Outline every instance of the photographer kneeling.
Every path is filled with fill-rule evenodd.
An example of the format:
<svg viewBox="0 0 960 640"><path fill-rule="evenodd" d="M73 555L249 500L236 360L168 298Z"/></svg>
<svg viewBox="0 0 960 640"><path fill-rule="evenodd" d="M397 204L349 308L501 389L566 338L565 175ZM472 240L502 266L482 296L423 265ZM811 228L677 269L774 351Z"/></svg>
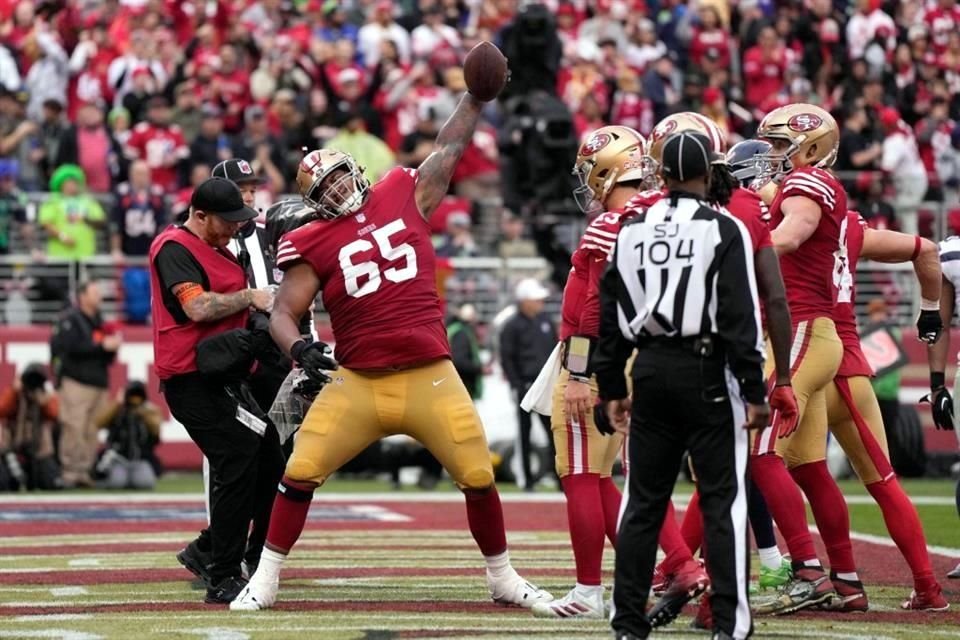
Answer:
<svg viewBox="0 0 960 640"><path fill-rule="evenodd" d="M59 410L57 395L48 387L47 368L43 365L35 363L27 366L11 386L0 393L0 491L32 490L36 489L45 490L59 489L63 487L60 469L55 456L54 430Z"/></svg>
<svg viewBox="0 0 960 640"><path fill-rule="evenodd" d="M253 398L246 381L253 368L257 339L248 328L249 308L268 312L274 299L271 291L247 288L247 276L243 267L226 247L245 222L257 216L244 202L237 185L223 178L210 178L194 189L188 221L162 231L151 245L150 262L153 310L155 365L169 408L210 462L211 483L210 528L212 540L212 564L205 568L209 576L206 603L228 604L245 585L240 567L257 493L262 482L276 483L275 475L259 470L284 465L276 430Z"/></svg>
<svg viewBox="0 0 960 640"><path fill-rule="evenodd" d="M97 473L106 476L105 487L109 489L154 489L157 478L157 464L153 449L158 444L162 417L159 407L147 400L146 388L143 382L133 381L128 384L121 400L111 402L106 411L97 418L97 428L107 430L106 448L100 457L96 467Z"/></svg>

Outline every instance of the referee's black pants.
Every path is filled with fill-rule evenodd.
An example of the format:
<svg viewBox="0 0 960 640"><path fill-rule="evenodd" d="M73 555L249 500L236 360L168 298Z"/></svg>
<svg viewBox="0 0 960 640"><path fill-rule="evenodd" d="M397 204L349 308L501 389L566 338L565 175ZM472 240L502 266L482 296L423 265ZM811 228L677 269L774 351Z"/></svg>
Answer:
<svg viewBox="0 0 960 640"><path fill-rule="evenodd" d="M217 584L225 578L240 576L240 566L255 509L269 511L272 505L271 495L275 495L278 479L282 473L284 461L276 430L270 426L262 437L236 419L237 404L226 392L224 386L199 375L188 374L172 378L164 382L164 395L174 417L183 424L190 436L208 459L210 468L210 531L212 546L212 565L209 569L212 584Z"/></svg>
<svg viewBox="0 0 960 640"><path fill-rule="evenodd" d="M747 484L748 433L743 429L745 409L732 375L728 378L722 354L702 358L694 354L692 345L687 341L676 343L657 343L639 348L633 371L633 404L629 443L629 467L625 507L617 536L612 628L646 638L651 628L645 612L656 557L658 537L685 451L689 450L697 472L704 523L704 543L713 592L710 600L715 628L742 639L753 631L748 595L749 560L747 534Z"/></svg>

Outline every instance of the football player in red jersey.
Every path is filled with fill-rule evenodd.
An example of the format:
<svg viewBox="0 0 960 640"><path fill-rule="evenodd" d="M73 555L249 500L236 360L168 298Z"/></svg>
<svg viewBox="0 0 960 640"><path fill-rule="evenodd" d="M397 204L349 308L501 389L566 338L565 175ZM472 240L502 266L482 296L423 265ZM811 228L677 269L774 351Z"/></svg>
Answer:
<svg viewBox="0 0 960 640"><path fill-rule="evenodd" d="M780 187L771 205L772 240L780 259L793 326L793 345L791 351L791 379L800 410L800 425L791 431L776 423L756 435L752 451L752 475L785 539L793 560L794 579L783 587L779 595L755 607L758 613L782 614L832 602L837 595L818 558L808 528L800 486L808 496L843 513L847 504L826 467L824 442L827 423L825 394L839 367L843 350L832 316L839 289L850 276L840 255L846 251L839 232L847 214L846 193L837 180L825 169L832 165L838 150L839 130L832 116L818 106L800 103L773 109L761 122L757 136L773 145L770 153L761 157L766 167L760 183L772 178ZM849 519L844 526L821 531L833 570L851 580L858 580L849 537ZM773 364L768 362L768 375L772 373Z"/></svg>
<svg viewBox="0 0 960 640"><path fill-rule="evenodd" d="M932 571L922 526L914 506L900 484L890 464L883 422L878 403L870 381L873 371L861 348L854 307L856 266L861 257L889 263L912 262L920 284L923 303L917 323L919 339L930 344L935 343L944 327L939 313L941 271L937 246L932 241L894 231L869 229L857 212L850 211L841 228L841 237L845 242L845 259L851 278L842 282L833 316L844 349L840 369L826 393L829 428L845 452L858 476L880 507L887 529L913 573L914 591L902 605L903 609L942 611L949 606ZM833 610L864 611L869 607L861 582L845 580L832 570L831 579L840 597L834 604ZM815 495L807 495L819 526L846 515L820 503ZM831 523L826 528L838 529L842 524Z"/></svg>
<svg viewBox="0 0 960 640"><path fill-rule="evenodd" d="M560 331L562 362L559 375L551 391L552 432L556 451L556 468L566 498L568 522L576 568L576 585L565 597L532 607L535 616L559 618L605 618L605 600L601 577L601 565L605 535L615 545L621 494L611 477L613 465L623 443L623 435L595 423L593 409L596 402L596 382L589 370L590 353L599 331L599 282L624 216L623 206L651 176L645 140L637 131L625 126L606 126L594 131L579 149L574 168L580 186L574 192L579 208L592 218L571 260L571 267L563 296Z"/></svg>
<svg viewBox="0 0 960 640"><path fill-rule="evenodd" d="M528 607L554 598L520 577L510 564L502 513L485 435L473 402L453 366L436 285L434 256L428 219L446 192L453 172L478 123L483 103L468 92L439 132L433 153L417 169L395 168L371 187L351 156L331 149L309 152L300 164L296 181L304 201L320 218L285 235L278 250L278 267L285 272L270 321L273 338L309 375L326 378L323 370L337 369L315 400L299 432L274 504L266 544L258 568L248 585L231 604L232 611L270 608L276 600L281 565L302 531L314 491L332 473L378 439L399 432L416 438L441 462L465 494L469 527L486 561L489 594L497 603ZM298 326L301 316L310 312L319 292L330 316L340 368L324 343L304 341Z"/></svg>

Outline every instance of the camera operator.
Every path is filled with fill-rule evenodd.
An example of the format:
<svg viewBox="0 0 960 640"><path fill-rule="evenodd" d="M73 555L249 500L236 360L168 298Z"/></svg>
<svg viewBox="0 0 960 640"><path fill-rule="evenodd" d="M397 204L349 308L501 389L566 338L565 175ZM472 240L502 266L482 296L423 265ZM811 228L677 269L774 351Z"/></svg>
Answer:
<svg viewBox="0 0 960 640"><path fill-rule="evenodd" d="M263 489L261 483L277 481L259 469L283 463L277 435L253 397L246 382L254 363L254 337L248 328L249 308L269 312L274 298L269 290L248 288L246 270L226 247L244 225L258 215L244 204L239 188L230 180L212 177L198 186L192 195L189 219L182 225L171 226L156 238L150 250L151 288L154 301L153 312L155 364L169 408L209 460L211 480L210 528L212 548L206 603L228 604L245 585L240 567L256 497Z"/></svg>
<svg viewBox="0 0 960 640"><path fill-rule="evenodd" d="M96 467L97 471L106 476L105 487L109 489L151 489L155 487L157 475L156 468L158 463L154 454L154 449L158 443L162 418L159 408L147 400L146 388L143 382L133 381L127 385L121 401L114 401L97 420L97 428L108 431L106 447Z"/></svg>
<svg viewBox="0 0 960 640"><path fill-rule="evenodd" d="M17 490L21 488L48 490L62 488L60 470L55 458L54 437L53 433L59 410L57 396L48 388L46 366L34 363L26 367L19 378L0 394L0 491Z"/></svg>

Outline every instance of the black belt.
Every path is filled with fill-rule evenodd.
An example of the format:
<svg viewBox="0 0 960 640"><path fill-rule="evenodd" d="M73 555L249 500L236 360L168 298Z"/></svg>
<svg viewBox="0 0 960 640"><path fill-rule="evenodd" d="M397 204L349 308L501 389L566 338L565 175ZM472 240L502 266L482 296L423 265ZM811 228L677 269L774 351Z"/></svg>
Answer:
<svg viewBox="0 0 960 640"><path fill-rule="evenodd" d="M711 335L698 335L700 336L677 337L662 336L646 337L637 340L637 350L652 349L686 351L703 358L713 357L722 355L723 351L717 336Z"/></svg>

